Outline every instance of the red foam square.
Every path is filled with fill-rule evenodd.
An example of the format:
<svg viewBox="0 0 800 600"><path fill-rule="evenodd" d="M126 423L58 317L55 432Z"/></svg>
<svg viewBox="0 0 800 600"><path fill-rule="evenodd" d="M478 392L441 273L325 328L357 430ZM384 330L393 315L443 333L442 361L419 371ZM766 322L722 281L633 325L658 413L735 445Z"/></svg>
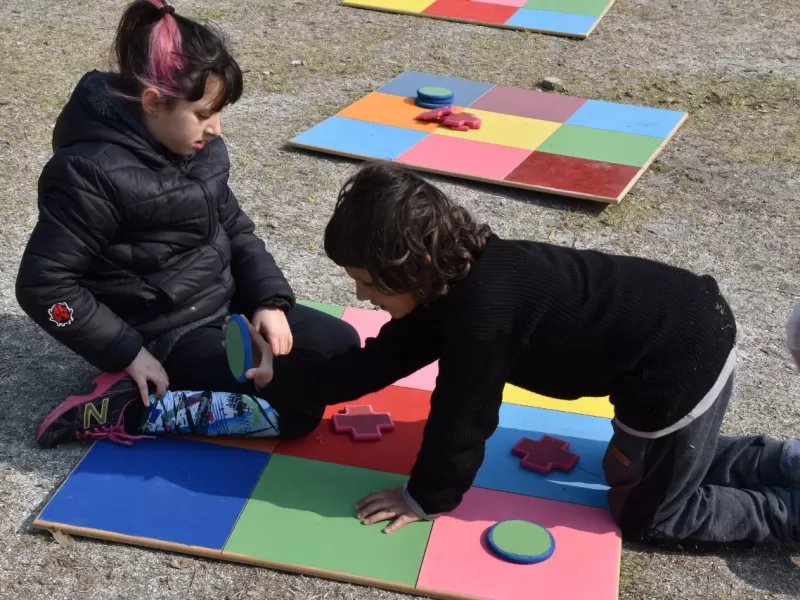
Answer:
<svg viewBox="0 0 800 600"><path fill-rule="evenodd" d="M534 151L512 171L505 177L506 181L521 183L527 185L581 194L615 202L635 180L641 169L636 167Z"/></svg>
<svg viewBox="0 0 800 600"><path fill-rule="evenodd" d="M430 406L430 392L391 386L346 405L336 405L327 407L323 420L313 432L298 440L281 440L275 448L274 453L401 474L409 475L419 451ZM332 417L346 407L353 405L370 405L375 413L389 413L394 424L394 430L367 444L353 440L351 436L334 432Z"/></svg>
<svg viewBox="0 0 800 600"><path fill-rule="evenodd" d="M479 2L474 2L470 0L437 0L421 13L427 15L481 22L497 24L504 24L512 15L518 11L519 7Z"/></svg>
<svg viewBox="0 0 800 600"><path fill-rule="evenodd" d="M568 600L614 600L618 599L621 536L608 510L474 487L465 494L462 504L451 513L440 516L434 522L416 588L423 594L433 591L472 597L523 600L534 598ZM553 556L539 563L528 565L516 564L499 558L488 549L485 538L487 528L504 519L521 519L536 522L549 530L556 541Z"/></svg>

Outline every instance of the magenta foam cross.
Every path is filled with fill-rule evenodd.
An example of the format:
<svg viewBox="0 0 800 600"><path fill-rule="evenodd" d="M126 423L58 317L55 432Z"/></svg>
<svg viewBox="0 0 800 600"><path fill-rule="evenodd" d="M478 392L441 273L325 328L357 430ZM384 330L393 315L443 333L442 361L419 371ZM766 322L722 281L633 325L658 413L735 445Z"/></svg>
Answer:
<svg viewBox="0 0 800 600"><path fill-rule="evenodd" d="M393 431L395 426L389 413L375 413L370 405L349 405L338 414L332 416L333 429L338 433L350 433L354 441L370 441L379 440L382 436L381 430Z"/></svg>
<svg viewBox="0 0 800 600"><path fill-rule="evenodd" d="M521 438L512 449L512 454L522 457L520 463L522 467L544 474L549 474L554 468L565 471L571 470L578 461L579 456L568 451L570 443L544 434L540 440L535 441L529 438Z"/></svg>

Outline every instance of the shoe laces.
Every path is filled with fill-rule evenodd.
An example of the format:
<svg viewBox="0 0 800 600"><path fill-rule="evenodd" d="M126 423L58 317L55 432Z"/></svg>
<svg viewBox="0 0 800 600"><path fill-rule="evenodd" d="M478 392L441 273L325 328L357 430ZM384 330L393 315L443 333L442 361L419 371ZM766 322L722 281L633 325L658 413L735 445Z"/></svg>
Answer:
<svg viewBox="0 0 800 600"><path fill-rule="evenodd" d="M125 430L123 421L125 412L129 404L136 400L131 400L124 406L116 423L112 425L108 424L84 431L78 431L75 437L79 440L84 439L89 439L106 440L128 446L132 446L134 441L144 439L155 439L155 436L147 435L135 435L127 433Z"/></svg>

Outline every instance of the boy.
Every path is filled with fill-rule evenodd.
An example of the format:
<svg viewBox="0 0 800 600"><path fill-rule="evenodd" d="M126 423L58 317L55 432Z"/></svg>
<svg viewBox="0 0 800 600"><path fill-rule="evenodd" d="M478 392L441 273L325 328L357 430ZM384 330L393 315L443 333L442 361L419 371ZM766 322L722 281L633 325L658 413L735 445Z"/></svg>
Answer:
<svg viewBox="0 0 800 600"><path fill-rule="evenodd" d="M266 359L248 373L259 394L285 415L303 407L346 402L378 390L438 359L439 371L421 449L406 486L373 493L357 504L358 516L366 525L390 519L387 533L417 519L431 519L458 506L484 459L485 442L496 429L505 383L557 398L609 395L615 408L614 433L604 460L610 510L626 537L657 541L774 542L797 540L800 530L800 442L718 435L733 389L737 334L735 319L714 279L650 260L561 247L543 243L502 239L414 172L387 164L371 163L344 185L325 233L325 252L355 280L357 296L387 311L393 317L364 348L354 348L328 358L307 352L271 358L268 344L250 328Z"/></svg>

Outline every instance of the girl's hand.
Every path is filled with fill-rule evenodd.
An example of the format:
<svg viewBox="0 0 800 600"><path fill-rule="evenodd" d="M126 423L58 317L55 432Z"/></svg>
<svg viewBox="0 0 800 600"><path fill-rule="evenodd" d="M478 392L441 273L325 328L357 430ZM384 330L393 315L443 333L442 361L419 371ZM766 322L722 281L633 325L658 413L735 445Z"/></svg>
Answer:
<svg viewBox="0 0 800 600"><path fill-rule="evenodd" d="M157 396L161 396L166 393L169 384L169 380L165 370L161 364L149 351L142 347L134 360L125 370L136 383L139 389L143 403L146 407L150 406L149 398L150 394L148 386L148 382L154 383L156 387L156 392Z"/></svg>
<svg viewBox="0 0 800 600"><path fill-rule="evenodd" d="M288 354L292 350L293 338L289 325L284 312L280 309L274 308L261 308L256 310L253 316L252 323L256 330L263 335L269 343L272 353L276 356Z"/></svg>
<svg viewBox="0 0 800 600"><path fill-rule="evenodd" d="M393 521L383 529L383 533L391 533L410 523L422 519L408 505L405 501L402 486L399 486L368 495L356 504L357 518L361 520L363 525L370 525L382 521L392 519Z"/></svg>

